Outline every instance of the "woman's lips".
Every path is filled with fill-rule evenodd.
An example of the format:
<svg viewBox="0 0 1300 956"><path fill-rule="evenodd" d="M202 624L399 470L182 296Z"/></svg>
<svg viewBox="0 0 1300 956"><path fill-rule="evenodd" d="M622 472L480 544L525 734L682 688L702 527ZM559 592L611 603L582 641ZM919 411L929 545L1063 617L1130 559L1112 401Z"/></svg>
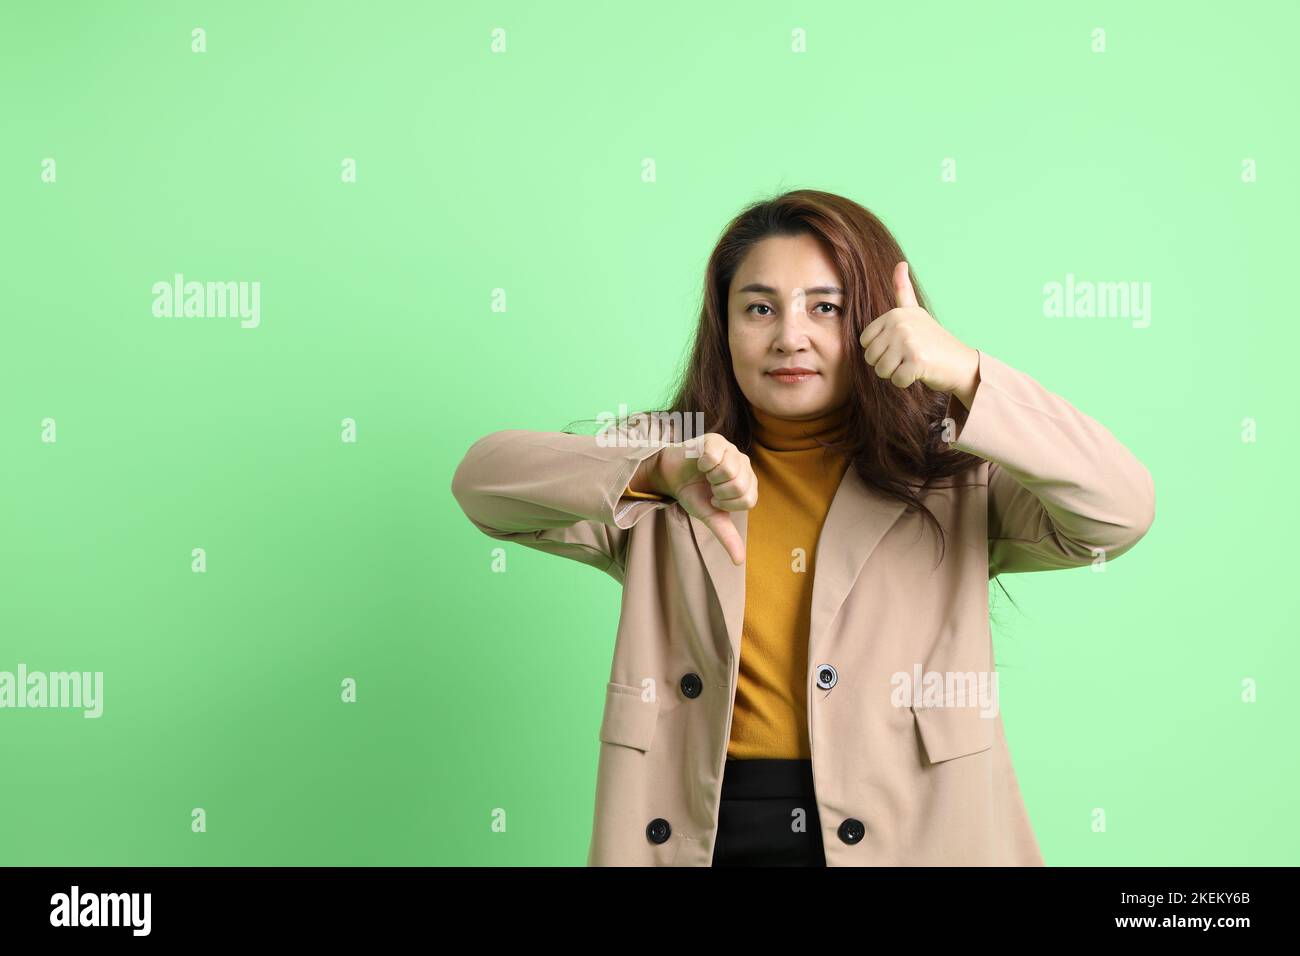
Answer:
<svg viewBox="0 0 1300 956"><path fill-rule="evenodd" d="M807 381L815 377L818 373L805 369L794 369L790 370L775 370L768 373L774 380L783 384L796 384Z"/></svg>

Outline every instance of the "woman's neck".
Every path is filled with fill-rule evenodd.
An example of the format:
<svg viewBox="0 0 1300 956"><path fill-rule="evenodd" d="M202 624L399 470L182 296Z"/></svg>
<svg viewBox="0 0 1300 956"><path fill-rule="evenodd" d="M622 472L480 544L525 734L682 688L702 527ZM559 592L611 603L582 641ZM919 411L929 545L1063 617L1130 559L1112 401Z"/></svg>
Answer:
<svg viewBox="0 0 1300 956"><path fill-rule="evenodd" d="M766 448L777 451L786 451L812 449L842 436L847 427L851 404L847 402L837 408L812 418L799 420L782 418L758 409L751 403L747 403L750 414L751 430L755 441Z"/></svg>

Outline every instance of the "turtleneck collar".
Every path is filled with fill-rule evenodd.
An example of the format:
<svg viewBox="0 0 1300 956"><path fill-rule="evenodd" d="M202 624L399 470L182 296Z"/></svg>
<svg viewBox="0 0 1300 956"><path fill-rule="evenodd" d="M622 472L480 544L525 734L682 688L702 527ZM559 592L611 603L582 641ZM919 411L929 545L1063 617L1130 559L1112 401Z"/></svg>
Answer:
<svg viewBox="0 0 1300 956"><path fill-rule="evenodd" d="M752 403L748 403L753 437L759 444L771 450L785 451L821 448L819 441L828 442L842 436L847 426L851 404L847 402L838 408L811 419L797 420L781 418L756 408Z"/></svg>

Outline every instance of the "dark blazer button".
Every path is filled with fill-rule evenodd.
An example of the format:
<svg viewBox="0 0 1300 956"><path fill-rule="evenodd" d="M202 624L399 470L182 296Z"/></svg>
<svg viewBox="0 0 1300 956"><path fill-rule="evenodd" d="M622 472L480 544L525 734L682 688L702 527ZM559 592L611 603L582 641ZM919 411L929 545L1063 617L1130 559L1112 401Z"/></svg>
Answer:
<svg viewBox="0 0 1300 956"><path fill-rule="evenodd" d="M698 674L692 673L687 673L681 678L680 683L681 689L684 695L688 698L695 698L699 696L702 691L702 680Z"/></svg>
<svg viewBox="0 0 1300 956"><path fill-rule="evenodd" d="M655 818L646 826L646 834L651 843L661 844L667 841L671 833L671 828L667 820L660 818Z"/></svg>
<svg viewBox="0 0 1300 956"><path fill-rule="evenodd" d="M862 822L854 818L848 818L842 822L838 828L838 835L843 842L847 844L855 844L861 841L865 833L865 827Z"/></svg>
<svg viewBox="0 0 1300 956"><path fill-rule="evenodd" d="M820 664L817 669L817 687L824 690L830 689L837 683L838 677L837 672L833 665L829 664Z"/></svg>

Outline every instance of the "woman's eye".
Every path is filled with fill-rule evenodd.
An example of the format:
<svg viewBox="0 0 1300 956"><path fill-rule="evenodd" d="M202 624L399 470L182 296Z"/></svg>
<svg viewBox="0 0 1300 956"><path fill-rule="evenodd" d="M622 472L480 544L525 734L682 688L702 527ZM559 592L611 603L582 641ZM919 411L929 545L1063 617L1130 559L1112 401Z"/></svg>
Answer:
<svg viewBox="0 0 1300 956"><path fill-rule="evenodd" d="M822 306L827 306L832 311L824 312L820 312L821 315L829 315L834 314L839 311L840 307L832 303L827 302L823 302L814 307L814 311ZM757 309L768 309L770 313L770 307L763 303L755 303L746 308L746 313L752 313ZM754 313L765 317L769 313Z"/></svg>

